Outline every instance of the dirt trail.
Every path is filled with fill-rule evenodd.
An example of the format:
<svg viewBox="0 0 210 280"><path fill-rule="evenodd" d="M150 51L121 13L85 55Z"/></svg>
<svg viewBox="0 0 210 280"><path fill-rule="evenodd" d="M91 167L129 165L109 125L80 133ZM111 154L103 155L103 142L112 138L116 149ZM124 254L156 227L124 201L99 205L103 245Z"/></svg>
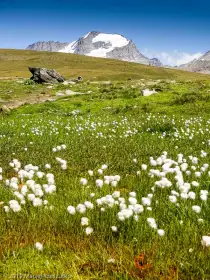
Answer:
<svg viewBox="0 0 210 280"><path fill-rule="evenodd" d="M54 101L59 98L51 95L46 95L44 96L30 96L27 100L16 100L8 102L6 102L2 105L5 105L9 110L15 109L24 105L30 104L34 104L43 103L47 101Z"/></svg>

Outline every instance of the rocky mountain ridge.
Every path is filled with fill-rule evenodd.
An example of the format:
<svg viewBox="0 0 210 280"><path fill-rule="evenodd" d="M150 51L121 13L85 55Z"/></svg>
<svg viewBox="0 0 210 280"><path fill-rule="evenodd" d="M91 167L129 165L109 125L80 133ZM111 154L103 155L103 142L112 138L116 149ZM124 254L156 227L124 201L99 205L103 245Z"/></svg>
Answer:
<svg viewBox="0 0 210 280"><path fill-rule="evenodd" d="M150 59L141 54L132 40L129 40L123 36L118 34L110 34L93 31L75 41L71 43L63 43L51 41L47 42L38 42L31 45L27 47L27 50L43 51L58 52L71 53L90 56L96 57L100 57L116 59L126 61L139 63L147 65L158 66L162 66L162 63L156 58Z"/></svg>

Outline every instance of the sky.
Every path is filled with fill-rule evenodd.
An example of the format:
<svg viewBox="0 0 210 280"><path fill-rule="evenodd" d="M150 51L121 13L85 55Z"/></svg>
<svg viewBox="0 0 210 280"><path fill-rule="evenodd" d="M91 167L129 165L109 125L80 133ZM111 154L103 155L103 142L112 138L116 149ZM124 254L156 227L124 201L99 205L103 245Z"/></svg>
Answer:
<svg viewBox="0 0 210 280"><path fill-rule="evenodd" d="M25 48L30 44L39 41L46 41L51 40L63 42L71 42L91 31L98 31L106 33L116 33L121 34L130 39L132 39L140 51L142 53L150 58L157 57L166 65L180 65L200 56L210 50L210 38L209 34L210 26L210 18L209 14L210 6L210 1L204 0L197 1L179 0L174 1L162 0L134 0L130 1L118 0L73 0L38 0L34 1L26 0L0 0L0 48L16 48L20 49Z"/></svg>

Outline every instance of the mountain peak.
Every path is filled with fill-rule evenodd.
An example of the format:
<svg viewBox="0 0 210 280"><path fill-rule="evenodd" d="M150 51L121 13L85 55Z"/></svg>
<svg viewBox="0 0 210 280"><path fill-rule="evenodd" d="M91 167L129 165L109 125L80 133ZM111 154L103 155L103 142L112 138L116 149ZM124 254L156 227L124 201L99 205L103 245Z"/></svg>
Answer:
<svg viewBox="0 0 210 280"><path fill-rule="evenodd" d="M26 49L41 51L40 50L60 52L77 54L98 57L117 59L125 61L140 63L150 65L159 66L162 64L157 60L153 59L149 59L140 53L133 41L128 39L124 36L119 34L113 33L106 33L95 31L91 31L86 34L82 37L77 40L70 43L63 43L51 41L47 42L38 42L31 45Z"/></svg>

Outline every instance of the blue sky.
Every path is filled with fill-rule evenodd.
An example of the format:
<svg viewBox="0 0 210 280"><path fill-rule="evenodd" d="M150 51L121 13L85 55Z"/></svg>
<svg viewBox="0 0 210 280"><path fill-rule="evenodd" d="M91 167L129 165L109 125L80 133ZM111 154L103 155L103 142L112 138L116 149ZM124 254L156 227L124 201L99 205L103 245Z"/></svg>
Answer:
<svg viewBox="0 0 210 280"><path fill-rule="evenodd" d="M134 41L141 52L150 57L156 56L162 60L165 64L180 64L200 55L210 49L210 38L209 34L210 26L210 16L209 16L210 4L207 0L194 1L196 0L159 1L147 0L143 1L139 0L128 1L118 0L89 1L83 0L38 0L34 1L28 0L0 0L0 48L25 48L31 43L42 40L52 40L64 42L70 42L91 31L98 31L110 33L119 33Z"/></svg>

